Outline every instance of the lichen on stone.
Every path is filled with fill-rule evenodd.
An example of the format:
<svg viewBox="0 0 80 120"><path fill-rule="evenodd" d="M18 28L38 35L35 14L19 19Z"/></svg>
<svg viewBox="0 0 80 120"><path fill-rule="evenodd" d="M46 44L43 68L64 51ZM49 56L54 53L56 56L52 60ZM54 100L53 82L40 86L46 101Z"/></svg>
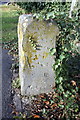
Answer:
<svg viewBox="0 0 80 120"><path fill-rule="evenodd" d="M26 64L27 61L27 65L25 65L27 69L28 68L31 68L32 61L33 59L32 60L33 53L36 53L36 49L35 49L37 42L37 37L34 37L34 35L29 33L30 32L27 32L24 37L23 44L22 45L24 53L26 57L26 61L25 64Z"/></svg>
<svg viewBox="0 0 80 120"><path fill-rule="evenodd" d="M46 57L50 54L48 52L44 52L42 57L44 58L42 59L48 58Z"/></svg>

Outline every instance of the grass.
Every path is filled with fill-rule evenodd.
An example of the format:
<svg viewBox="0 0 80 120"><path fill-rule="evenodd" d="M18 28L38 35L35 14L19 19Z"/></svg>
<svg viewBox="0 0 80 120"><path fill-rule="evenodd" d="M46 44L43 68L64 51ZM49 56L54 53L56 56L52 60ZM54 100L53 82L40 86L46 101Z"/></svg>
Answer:
<svg viewBox="0 0 80 120"><path fill-rule="evenodd" d="M5 6L7 5L3 5L1 6L2 10L2 43L6 42L6 43L10 41L13 41L18 39L17 34L17 28L19 15L18 12L23 10L20 10L22 9L16 6L11 5Z"/></svg>

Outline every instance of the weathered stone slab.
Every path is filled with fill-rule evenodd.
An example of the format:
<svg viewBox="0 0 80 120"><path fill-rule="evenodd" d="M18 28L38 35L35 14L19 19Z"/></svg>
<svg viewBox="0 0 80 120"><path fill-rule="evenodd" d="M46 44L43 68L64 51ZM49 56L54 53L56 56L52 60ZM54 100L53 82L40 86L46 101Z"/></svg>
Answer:
<svg viewBox="0 0 80 120"><path fill-rule="evenodd" d="M52 65L55 61L54 60L54 56L51 56L49 53L49 49L51 48L55 48L56 35L57 36L59 32L57 25L53 22L47 21L42 21L34 19L33 19L32 15L21 15L19 18L18 29L19 47L19 72L21 84L21 94L24 95L35 95L40 93L44 93L52 91L52 88L55 84L55 75L52 69Z"/></svg>

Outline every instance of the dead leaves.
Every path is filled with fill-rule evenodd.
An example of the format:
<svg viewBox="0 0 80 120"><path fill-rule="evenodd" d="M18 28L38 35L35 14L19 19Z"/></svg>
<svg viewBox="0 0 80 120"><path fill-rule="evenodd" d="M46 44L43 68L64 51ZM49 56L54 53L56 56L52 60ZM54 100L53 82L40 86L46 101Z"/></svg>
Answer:
<svg viewBox="0 0 80 120"><path fill-rule="evenodd" d="M57 107L57 104L55 103L51 105L51 108L53 108Z"/></svg>
<svg viewBox="0 0 80 120"><path fill-rule="evenodd" d="M76 86L76 82L73 80L71 81L72 85L72 86Z"/></svg>
<svg viewBox="0 0 80 120"><path fill-rule="evenodd" d="M20 113L18 112L15 110L14 111L13 109L12 114L18 115Z"/></svg>
<svg viewBox="0 0 80 120"><path fill-rule="evenodd" d="M36 115L31 116L34 118L40 118L40 116L35 114Z"/></svg>
<svg viewBox="0 0 80 120"><path fill-rule="evenodd" d="M48 101L44 101L45 104L48 105L51 103Z"/></svg>

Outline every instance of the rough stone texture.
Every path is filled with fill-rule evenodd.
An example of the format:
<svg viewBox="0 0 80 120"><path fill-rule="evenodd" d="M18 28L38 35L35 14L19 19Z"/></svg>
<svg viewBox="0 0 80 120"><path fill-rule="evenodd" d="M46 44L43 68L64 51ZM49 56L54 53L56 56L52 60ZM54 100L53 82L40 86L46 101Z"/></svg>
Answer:
<svg viewBox="0 0 80 120"><path fill-rule="evenodd" d="M34 19L33 19L32 15L28 14L29 15L21 15L19 18L18 29L19 47L19 72L21 83L21 94L24 95L35 95L40 93L44 93L52 91L52 87L55 85L55 81L54 77L55 77L54 73L52 69L52 65L54 62L54 56L51 56L49 53L49 49L51 48L55 48L56 35L58 35L59 31L57 25L52 21L41 21Z"/></svg>

